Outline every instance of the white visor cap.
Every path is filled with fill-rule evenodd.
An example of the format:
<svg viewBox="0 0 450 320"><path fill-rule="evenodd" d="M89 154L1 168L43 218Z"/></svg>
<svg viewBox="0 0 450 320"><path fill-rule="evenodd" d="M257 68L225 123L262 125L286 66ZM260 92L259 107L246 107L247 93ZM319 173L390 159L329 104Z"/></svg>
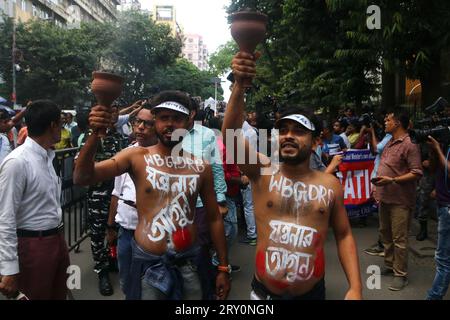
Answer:
<svg viewBox="0 0 450 320"><path fill-rule="evenodd" d="M279 127L281 121L286 120L292 120L300 124L310 131L315 131L315 127L313 123L306 117L300 114L294 114L287 116L280 119L276 122L276 127Z"/></svg>
<svg viewBox="0 0 450 320"><path fill-rule="evenodd" d="M152 110L157 109L167 109L172 110L188 115L190 115L190 110L181 104L177 102L171 101L167 101L152 108Z"/></svg>

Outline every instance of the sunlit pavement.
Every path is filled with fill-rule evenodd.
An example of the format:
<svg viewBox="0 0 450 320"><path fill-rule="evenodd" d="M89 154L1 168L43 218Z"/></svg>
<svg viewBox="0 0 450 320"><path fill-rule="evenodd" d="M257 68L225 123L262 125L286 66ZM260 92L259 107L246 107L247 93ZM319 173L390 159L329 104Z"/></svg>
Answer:
<svg viewBox="0 0 450 320"><path fill-rule="evenodd" d="M367 280L373 273L367 273L368 266L375 265L382 267L384 258L369 256L362 251L376 242L377 236L377 218L369 218L367 228L352 228L357 243L360 262L363 287L363 295L365 299L385 299L389 300L400 299L415 299L420 300L424 299L434 277L435 271L434 262L432 256L418 257L411 252L409 256L410 269L409 284L404 290L398 292L389 291L388 287L391 281L390 277L381 276L381 288L367 289ZM110 274L114 289L114 295L107 297L101 296L98 290L98 284L97 275L92 271L93 266L88 239L82 244L80 253L71 253L71 263L81 267L81 289L72 291L73 298L77 300L120 299L124 298L119 286L118 276L115 272ZM230 262L241 267L241 271L232 274L232 287L229 299L249 299L250 285L254 270L254 258L255 247L237 242L232 246ZM327 299L340 300L344 298L348 285L337 255L336 247L333 233L330 231L325 247L326 253L326 279ZM418 245L427 248L427 244L411 241L416 250ZM446 297L450 301L450 292ZM411 234L415 233L414 227ZM375 281L369 281L372 285ZM412 234L409 239L413 240ZM435 223L430 228L435 227Z"/></svg>

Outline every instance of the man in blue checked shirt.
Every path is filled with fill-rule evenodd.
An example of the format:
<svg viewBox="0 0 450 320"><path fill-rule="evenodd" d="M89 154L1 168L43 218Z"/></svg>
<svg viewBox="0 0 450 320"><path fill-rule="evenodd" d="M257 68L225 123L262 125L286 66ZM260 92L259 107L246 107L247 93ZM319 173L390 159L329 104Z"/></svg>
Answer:
<svg viewBox="0 0 450 320"><path fill-rule="evenodd" d="M183 138L182 147L185 151L202 158L211 164L214 182L214 187L220 212L223 216L227 214L228 210L226 203L226 197L225 195L227 190L221 157L214 131L201 125L199 121L195 121L199 106L196 100L192 99L193 109L190 118L190 123L188 129L188 134ZM212 295L214 291L215 268L212 266L210 253L211 241L206 216L206 212L203 204L199 196L196 206L195 223L198 229L198 244L202 247L204 262L199 265L206 269L200 270L199 274L204 276L201 280L203 288L204 299L213 299Z"/></svg>

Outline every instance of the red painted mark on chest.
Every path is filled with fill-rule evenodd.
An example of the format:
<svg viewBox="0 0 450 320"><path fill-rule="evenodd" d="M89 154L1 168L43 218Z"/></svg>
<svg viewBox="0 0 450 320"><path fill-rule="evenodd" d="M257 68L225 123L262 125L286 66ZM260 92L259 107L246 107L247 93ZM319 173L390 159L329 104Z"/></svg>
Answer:
<svg viewBox="0 0 450 320"><path fill-rule="evenodd" d="M325 270L325 260L323 247L319 248L316 249L316 255L314 265L314 269L313 276L317 278L322 278L324 274Z"/></svg>
<svg viewBox="0 0 450 320"><path fill-rule="evenodd" d="M322 238L320 234L319 233L315 233L313 237L312 247L317 248L321 246Z"/></svg>
<svg viewBox="0 0 450 320"><path fill-rule="evenodd" d="M191 232L186 228L178 228L174 233L173 231L172 237L173 243L176 250L177 251L183 251L188 248L191 244L192 243L192 239Z"/></svg>
<svg viewBox="0 0 450 320"><path fill-rule="evenodd" d="M256 272L259 277L265 277L266 273L265 253L259 250L256 254ZM288 287L290 285L286 282L274 279L271 279L270 277L266 280L268 281L270 285L274 286L280 289L284 289Z"/></svg>
<svg viewBox="0 0 450 320"><path fill-rule="evenodd" d="M265 269L265 256L264 252L260 251L259 250L256 254L256 271L258 276L264 277L265 275L266 270Z"/></svg>

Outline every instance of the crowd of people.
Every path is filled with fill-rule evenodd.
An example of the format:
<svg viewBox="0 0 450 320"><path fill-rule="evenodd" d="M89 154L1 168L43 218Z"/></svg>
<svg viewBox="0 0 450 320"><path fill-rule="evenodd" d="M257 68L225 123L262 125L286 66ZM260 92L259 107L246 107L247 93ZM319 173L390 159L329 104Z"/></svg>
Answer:
<svg viewBox="0 0 450 320"><path fill-rule="evenodd" d="M408 234L413 216L418 217L421 227L418 240L427 238L427 219L436 209L439 224L435 279L427 295L427 299L443 299L450 281L450 193L447 187L447 162L442 145L431 136L424 146L412 142L407 130L413 126L408 116L399 109L357 116L350 107L333 120L296 105L285 105L276 112L271 125L279 135L261 135L270 119L265 118L263 127L260 114L245 111L245 80L256 75L256 56L238 52L232 63L234 79L231 96L223 114L203 109L201 99L179 91L163 91L148 100L138 101L126 108L95 105L88 113L78 113L74 122L72 113L64 113L50 100L31 101L24 110L15 114L6 108L0 110L0 292L12 299L22 292L31 299L65 299L67 292L66 282L69 257L61 223L61 183L52 166L55 150L76 147L81 149L75 160L74 183L88 187L88 215L94 270L98 275L100 294L107 296L114 292L108 274L114 267L110 248L116 247L120 286L127 299L226 299L230 289L230 273L241 270L228 253L238 237L238 218L241 212L245 223L242 242L255 247L255 273L250 290L250 299L325 299L325 280L324 244L330 227L334 230L338 255L348 281L347 299L362 299L362 285L357 250L344 204L343 188L336 176L345 153L351 149L368 149L376 158L371 178L373 199L378 204L379 236L374 246L365 250L367 254L384 257L383 275L392 276L390 290L401 291L408 283ZM279 150L258 150L263 136L269 139L278 139ZM278 153L280 161L274 164L270 155ZM227 135L227 129L238 134Z"/></svg>

